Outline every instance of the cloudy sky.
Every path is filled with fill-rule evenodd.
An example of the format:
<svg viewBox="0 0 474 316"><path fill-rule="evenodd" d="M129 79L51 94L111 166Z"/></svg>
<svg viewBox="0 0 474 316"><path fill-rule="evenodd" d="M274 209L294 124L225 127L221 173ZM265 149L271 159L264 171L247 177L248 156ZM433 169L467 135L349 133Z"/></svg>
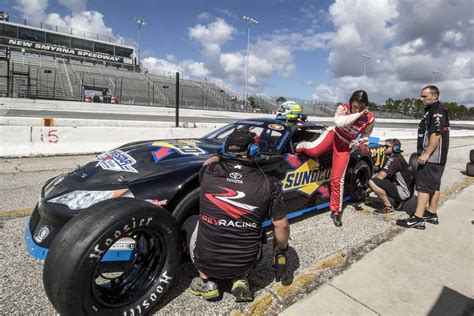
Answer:
<svg viewBox="0 0 474 316"><path fill-rule="evenodd" d="M361 88L367 90L370 100L381 103L388 98L418 97L420 88L435 81L441 91L442 100L474 105L474 14L474 2L470 0L338 0L334 1L266 0L132 0L54 0L0 0L1 6L12 15L34 21L41 21L108 35L136 46L138 29L132 18L141 17L147 22L141 33L142 61L145 66L163 71L180 72L194 76L215 78L241 95L244 90L248 27L241 17L246 15L258 20L259 24L250 26L249 86L251 92L271 95L330 101L346 101L352 91ZM362 75L366 60L366 77ZM367 60L363 55L371 56Z"/></svg>

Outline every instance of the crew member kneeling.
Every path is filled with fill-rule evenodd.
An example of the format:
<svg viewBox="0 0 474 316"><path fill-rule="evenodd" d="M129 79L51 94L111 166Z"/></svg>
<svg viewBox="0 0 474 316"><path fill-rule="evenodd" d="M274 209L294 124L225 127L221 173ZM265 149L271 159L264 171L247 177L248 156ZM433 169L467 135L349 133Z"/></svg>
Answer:
<svg viewBox="0 0 474 316"><path fill-rule="evenodd" d="M274 224L275 252L280 255L288 248L289 225L285 212L285 205L281 195L280 187L275 179L265 175L251 159L258 149L253 137L248 131L237 130L229 135L223 147L223 156L220 161L211 163L203 166L200 172L201 189L200 194L200 215L194 230L189 241L190 254L193 262L199 272L199 276L193 279L190 288L191 292L208 300L220 297L220 293L215 279L233 279L232 293L238 302L253 301L253 295L246 276L255 266L262 255L262 245L265 232L262 228L262 224L265 219L271 217Z"/></svg>
<svg viewBox="0 0 474 316"><path fill-rule="evenodd" d="M384 202L384 208L376 211L378 213L392 213L396 209L401 209L407 200L409 200L413 194L414 189L413 182L413 171L402 155L401 142L397 139L388 139L385 141L384 150L385 154L389 157L383 168L368 182L370 189ZM395 201L393 207L388 197L392 198Z"/></svg>

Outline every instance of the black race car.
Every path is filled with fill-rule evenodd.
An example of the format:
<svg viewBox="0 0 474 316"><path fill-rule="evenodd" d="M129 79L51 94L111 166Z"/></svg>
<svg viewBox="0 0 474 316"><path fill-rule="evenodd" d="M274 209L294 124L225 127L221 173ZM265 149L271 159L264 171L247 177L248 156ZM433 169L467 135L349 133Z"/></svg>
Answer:
<svg viewBox="0 0 474 316"><path fill-rule="evenodd" d="M287 205L289 219L329 206L329 182L331 170L331 152L325 153L317 159L296 155L294 149L299 141L316 139L327 127L320 124L305 122L293 124L271 119L252 119L236 121L198 139L157 140L130 143L100 155L90 162L67 174L60 175L47 181L41 191L40 198L26 227L25 236L28 250L35 258L46 259L43 276L46 293L55 308L62 314L112 314L133 315L146 312L156 303L171 284L184 250L180 228L185 219L199 211L199 190L198 173L205 159L219 150L227 135L237 128L246 128L256 135L260 149L256 160L262 170L280 179L284 199ZM352 152L346 175L344 200L363 200L368 180L384 164L384 153L376 138L374 143L369 144L370 153ZM268 226L272 223L268 221L263 225Z"/></svg>

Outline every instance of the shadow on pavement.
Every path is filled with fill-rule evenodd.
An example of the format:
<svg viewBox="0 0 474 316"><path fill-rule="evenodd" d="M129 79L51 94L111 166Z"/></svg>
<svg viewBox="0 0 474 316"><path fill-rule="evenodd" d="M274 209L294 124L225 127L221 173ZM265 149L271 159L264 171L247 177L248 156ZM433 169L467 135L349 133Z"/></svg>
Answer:
<svg viewBox="0 0 474 316"><path fill-rule="evenodd" d="M413 195L408 201L406 201L402 208L395 212L404 212L409 215L410 215L414 214L416 209L417 203L417 195ZM380 198L376 197L371 197L371 202L369 206L375 209L381 209L385 206L383 202ZM393 204L393 200L391 200L392 206Z"/></svg>
<svg viewBox="0 0 474 316"><path fill-rule="evenodd" d="M271 284L275 279L275 274L272 266L273 252L273 244L272 233L270 233L268 242L263 245L263 257L248 277L252 290L257 298L259 293L256 293ZM199 274L192 263L189 259L182 263L175 277L174 284L163 297L160 302L153 309L151 313L157 312L187 290L192 279ZM287 253L287 257L288 267L286 272L281 281L283 285L288 285L292 283L295 273L300 266L299 258L294 248L289 246ZM222 294L225 292L230 293L232 285L232 280L217 280L221 295L218 300L222 299Z"/></svg>
<svg viewBox="0 0 474 316"><path fill-rule="evenodd" d="M474 311L474 301L470 298L454 290L447 287L443 287L443 289L428 315L430 316L453 315L473 315Z"/></svg>

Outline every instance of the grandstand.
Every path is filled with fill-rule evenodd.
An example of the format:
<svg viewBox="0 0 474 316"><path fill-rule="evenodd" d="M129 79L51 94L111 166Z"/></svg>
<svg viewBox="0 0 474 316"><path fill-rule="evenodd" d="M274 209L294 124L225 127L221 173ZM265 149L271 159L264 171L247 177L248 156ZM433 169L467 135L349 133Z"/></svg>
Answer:
<svg viewBox="0 0 474 316"><path fill-rule="evenodd" d="M152 69L141 69L135 61L135 51L133 47L118 43L115 39L76 30L66 30L46 24L30 25L27 20L19 23L0 18L0 96L20 98L51 99L77 101L115 103L167 107L176 107L177 80L174 73L159 72ZM237 93L232 92L205 78L197 79L180 76L179 85L180 107L187 108L235 111L255 111L274 114L278 107L275 96L254 96L255 103L253 108L237 98ZM332 116L334 112L334 103L318 102L314 100L295 100L303 105L304 113L316 116Z"/></svg>

